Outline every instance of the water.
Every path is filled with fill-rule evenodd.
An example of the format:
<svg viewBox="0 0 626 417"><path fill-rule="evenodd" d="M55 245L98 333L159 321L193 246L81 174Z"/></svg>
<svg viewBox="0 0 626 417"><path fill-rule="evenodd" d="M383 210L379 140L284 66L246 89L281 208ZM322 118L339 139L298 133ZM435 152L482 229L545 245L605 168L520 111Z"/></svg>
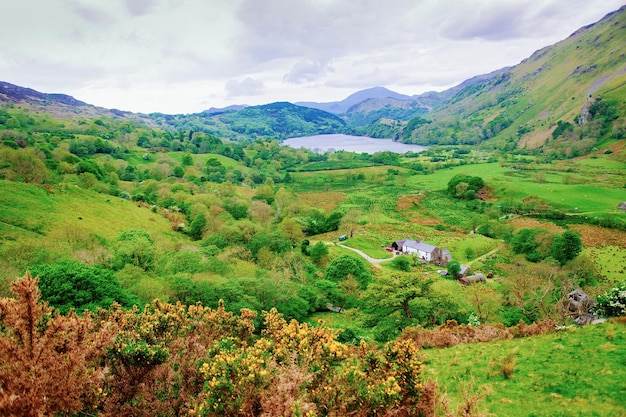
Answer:
<svg viewBox="0 0 626 417"><path fill-rule="evenodd" d="M401 154L408 152L419 152L427 149L427 147L418 145L395 142L389 139L377 139L368 137L344 135L345 134L327 134L320 135L292 138L283 141L281 144L295 148L306 148L314 152L319 153L330 152L342 150L351 152L372 154L377 152L388 151Z"/></svg>

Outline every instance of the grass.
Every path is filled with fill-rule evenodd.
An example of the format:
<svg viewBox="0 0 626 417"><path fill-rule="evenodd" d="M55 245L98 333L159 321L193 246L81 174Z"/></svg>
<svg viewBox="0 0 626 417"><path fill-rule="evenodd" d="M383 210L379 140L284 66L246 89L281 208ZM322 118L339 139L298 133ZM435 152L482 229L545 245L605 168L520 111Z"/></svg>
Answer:
<svg viewBox="0 0 626 417"><path fill-rule="evenodd" d="M70 254L83 257L95 256L102 251L125 230L134 229L145 230L154 238L156 245L163 249L186 239L173 231L167 219L145 207L139 207L132 202L112 196L100 194L71 185L63 184L49 189L20 183L16 183L0 180L0 251L0 258L4 260L7 268L0 268L0 276L5 279L14 279L15 267L20 268L37 261L32 260L46 261Z"/></svg>
<svg viewBox="0 0 626 417"><path fill-rule="evenodd" d="M462 402L462 391L469 386L475 393L488 386L490 394L479 404L482 409L499 416L623 416L626 412L626 354L623 348L626 343L626 325L613 323L608 323L601 325L591 325L580 328L573 328L556 334L495 342L461 345L445 349L423 350L426 360L425 377L436 381L447 394L453 409Z"/></svg>
<svg viewBox="0 0 626 417"><path fill-rule="evenodd" d="M391 258L392 255L381 247L381 245L386 245L392 242L383 242L373 237L369 236L357 236L340 243L346 246L361 250L362 251L371 257L377 259L382 259Z"/></svg>
<svg viewBox="0 0 626 417"><path fill-rule="evenodd" d="M595 264L599 274L603 282L612 283L621 282L626 280L626 249L615 246L607 246L599 248L585 248L582 253L588 255Z"/></svg>
<svg viewBox="0 0 626 417"><path fill-rule="evenodd" d="M450 241L441 245L448 249L452 255L454 259L462 263L466 263L476 259L494 249L498 246L498 241L481 235L474 234L464 238Z"/></svg>

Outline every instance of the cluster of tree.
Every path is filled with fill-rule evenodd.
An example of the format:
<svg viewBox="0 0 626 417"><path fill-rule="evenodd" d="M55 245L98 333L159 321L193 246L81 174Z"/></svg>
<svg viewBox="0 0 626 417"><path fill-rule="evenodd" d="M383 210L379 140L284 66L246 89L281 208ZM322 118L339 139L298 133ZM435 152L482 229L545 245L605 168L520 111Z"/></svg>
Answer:
<svg viewBox="0 0 626 417"><path fill-rule="evenodd" d="M473 200L477 198L477 192L484 187L484 180L480 177L461 174L457 174L450 179L447 185L447 190L449 195L455 198L470 200Z"/></svg>
<svg viewBox="0 0 626 417"><path fill-rule="evenodd" d="M582 241L580 237L577 233L570 231L566 231L559 235L544 229L522 229L512 236L511 242L512 248L515 253L524 254L529 261L536 262L543 260L550 257L563 265L575 258L582 251Z"/></svg>

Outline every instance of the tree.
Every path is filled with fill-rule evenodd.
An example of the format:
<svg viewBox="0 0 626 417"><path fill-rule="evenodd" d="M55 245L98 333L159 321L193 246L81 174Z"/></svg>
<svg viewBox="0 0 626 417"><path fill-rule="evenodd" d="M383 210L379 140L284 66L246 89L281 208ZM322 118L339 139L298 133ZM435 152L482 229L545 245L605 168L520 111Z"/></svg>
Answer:
<svg viewBox="0 0 626 417"><path fill-rule="evenodd" d="M392 273L394 274L381 276L371 283L360 299L364 302L364 309L369 319L365 322L374 327L378 340L392 340L405 327L412 324L417 320L427 325L429 321L428 314L423 314L427 310L431 310L431 287L435 280L419 278L412 274L406 273Z"/></svg>
<svg viewBox="0 0 626 417"><path fill-rule="evenodd" d="M346 279L350 275L359 283L362 289L366 289L371 280L371 273L360 258L348 255L343 255L332 260L326 268L324 278L337 283Z"/></svg>
<svg viewBox="0 0 626 417"><path fill-rule="evenodd" d="M192 156L188 153L187 152L183 154L182 158L181 163L183 167L188 166L192 166L193 164L193 160Z"/></svg>
<svg viewBox="0 0 626 417"><path fill-rule="evenodd" d="M42 159L43 155L40 151L36 151L30 148L25 149L2 149L0 152L0 166L6 179L17 181L23 181L27 183L40 184L47 180L49 175L45 164ZM6 162L9 166L4 168L2 162Z"/></svg>
<svg viewBox="0 0 626 417"><path fill-rule="evenodd" d="M184 169L180 166L175 166L173 169L173 175L178 178L182 178L184 175Z"/></svg>
<svg viewBox="0 0 626 417"><path fill-rule="evenodd" d="M314 245L309 248L308 253L312 260L313 260L318 263L325 257L327 256L329 252L328 248L324 242L320 241Z"/></svg>
<svg viewBox="0 0 626 417"><path fill-rule="evenodd" d="M206 219L204 213L197 213L191 223L189 228L188 233L193 240L198 240L202 239L204 228L206 225Z"/></svg>
<svg viewBox="0 0 626 417"><path fill-rule="evenodd" d="M65 314L72 309L79 311L89 310L94 311L98 308L109 308L115 301L123 306L130 307L134 304L138 304L138 299L122 290L117 279L110 270L95 266L91 267L72 261L61 261L53 264L43 264L34 266L30 269L32 274L39 277L39 282L42 298Z"/></svg>
<svg viewBox="0 0 626 417"><path fill-rule="evenodd" d="M461 269L460 263L457 261L451 261L446 264L448 274L454 278L455 280L459 277Z"/></svg>
<svg viewBox="0 0 626 417"><path fill-rule="evenodd" d="M406 256L402 255L395 258L392 262L393 266L397 269L401 271L408 272L411 270L411 263L410 259Z"/></svg>
<svg viewBox="0 0 626 417"><path fill-rule="evenodd" d="M142 230L129 230L121 233L117 240L117 247L115 251L114 265L117 269L121 269L124 265L129 264L140 267L145 270L151 269L155 261L155 251L154 242L148 233Z"/></svg>
<svg viewBox="0 0 626 417"><path fill-rule="evenodd" d="M484 181L481 177L475 176L470 176L462 174L457 174L450 179L447 186L447 190L449 195L456 198L465 198L468 191L472 190L477 193L484 185ZM469 195L471 198L472 194Z"/></svg>
<svg viewBox="0 0 626 417"><path fill-rule="evenodd" d="M577 233L570 231L566 231L561 235L556 235L550 248L550 255L562 265L575 258L582 250L582 241L580 237Z"/></svg>

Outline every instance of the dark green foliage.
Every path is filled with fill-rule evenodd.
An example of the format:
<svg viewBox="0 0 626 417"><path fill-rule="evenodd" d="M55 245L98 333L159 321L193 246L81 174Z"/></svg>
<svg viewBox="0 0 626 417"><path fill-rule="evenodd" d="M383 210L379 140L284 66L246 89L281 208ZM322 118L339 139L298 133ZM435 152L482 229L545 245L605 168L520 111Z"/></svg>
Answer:
<svg viewBox="0 0 626 417"><path fill-rule="evenodd" d="M582 241L580 237L577 233L570 231L566 231L561 235L555 236L550 249L550 255L562 265L575 258L582 250Z"/></svg>
<svg viewBox="0 0 626 417"><path fill-rule="evenodd" d="M346 279L350 275L360 284L361 288L366 289L371 279L371 273L367 268L361 259L348 255L343 255L332 260L326 268L324 278L337 283Z"/></svg>
<svg viewBox="0 0 626 417"><path fill-rule="evenodd" d="M206 219L204 213L198 213L194 218L191 223L188 232L189 236L194 240L198 240L202 239L203 232L206 225Z"/></svg>
<svg viewBox="0 0 626 417"><path fill-rule="evenodd" d="M334 210L327 217L320 211L316 211L311 215L303 219L305 225L302 230L309 235L314 235L337 230L344 213L341 211Z"/></svg>
<svg viewBox="0 0 626 417"><path fill-rule="evenodd" d="M411 270L411 261L408 256L406 256L402 255L395 258L392 262L393 266L397 269L401 271L405 271L407 272Z"/></svg>
<svg viewBox="0 0 626 417"><path fill-rule="evenodd" d="M226 212L227 210L235 220L245 219L248 215L248 208L249 207L244 204L238 203L230 203L225 206Z"/></svg>
<svg viewBox="0 0 626 417"><path fill-rule="evenodd" d="M183 167L186 166L192 166L193 164L193 160L192 156L188 153L184 153L182 157L181 163Z"/></svg>
<svg viewBox="0 0 626 417"><path fill-rule="evenodd" d="M514 235L511 241L512 248L515 253L522 254L531 254L536 251L538 245L534 238L537 233L540 229L521 229L518 233Z"/></svg>
<svg viewBox="0 0 626 417"><path fill-rule="evenodd" d="M401 273L390 275L379 276L376 281L372 282L361 297L364 304L364 310L367 315L366 326L373 327L377 341L384 341L394 339L404 327L418 323L426 325L438 320L438 316L443 315L448 316L458 307L450 305L439 305L446 300L439 300L433 293L431 287L435 281L431 279L425 279L417 277L413 274Z"/></svg>
<svg viewBox="0 0 626 417"><path fill-rule="evenodd" d="M139 179L139 175L137 171L137 168L133 165L128 165L124 170L120 176L120 179L124 181L135 181Z"/></svg>
<svg viewBox="0 0 626 417"><path fill-rule="evenodd" d="M449 180L447 187L447 191L450 196L458 198L464 198L473 199L476 197L476 193L484 186L484 180L480 177L461 174L457 174ZM473 193L467 193L473 190Z"/></svg>
<svg viewBox="0 0 626 417"><path fill-rule="evenodd" d="M328 306L337 306L346 307L345 304L346 299L337 283L326 279L319 279L314 282L314 287L318 295L318 301L317 299L318 308L324 309Z"/></svg>
<svg viewBox="0 0 626 417"><path fill-rule="evenodd" d="M317 261L321 260L323 258L328 255L329 251L327 245L323 243L325 242L319 241L308 249L308 255L310 256L312 260Z"/></svg>
<svg viewBox="0 0 626 417"><path fill-rule="evenodd" d="M318 134L323 133L336 133L345 126L345 122L337 116L320 110L298 106L284 102L278 102L265 105L248 107L237 112L225 113L219 117L220 121L227 124L234 131L250 138L263 137L285 138Z"/></svg>
<svg viewBox="0 0 626 417"><path fill-rule="evenodd" d="M557 123L557 127L556 128L552 133L552 139L556 139L567 131L573 130L573 128L574 128L572 124L568 122L563 122L559 120Z"/></svg>
<svg viewBox="0 0 626 417"><path fill-rule="evenodd" d="M247 245L247 247L255 258L263 247L267 247L276 254L281 254L291 250L291 243L290 239L279 231L273 231L271 232L255 234Z"/></svg>
<svg viewBox="0 0 626 417"><path fill-rule="evenodd" d="M138 302L137 298L122 290L118 281L111 270L95 266L91 267L72 261L61 261L53 264L40 264L30 268L31 274L40 277L39 286L43 298L64 314L73 309L79 312L86 310L94 311L98 308L109 308L114 301L125 307L130 307Z"/></svg>
<svg viewBox="0 0 626 417"><path fill-rule="evenodd" d="M402 135L403 139L408 139L410 138L413 131L420 126L430 123L430 121L422 118L418 116L410 120L403 130Z"/></svg>
<svg viewBox="0 0 626 417"><path fill-rule="evenodd" d="M145 270L151 269L155 261L155 250L154 243L149 234L142 230L129 230L121 233L117 240L114 260L114 264L117 269L121 269L127 264L140 267Z"/></svg>
<svg viewBox="0 0 626 417"><path fill-rule="evenodd" d="M182 178L184 175L184 169L180 166L175 166L173 169L173 175L178 178Z"/></svg>
<svg viewBox="0 0 626 417"><path fill-rule="evenodd" d="M219 249L223 249L227 247L228 245L228 241L222 236L218 234L212 234L205 238L201 244L203 246L208 246L213 245L219 248Z"/></svg>
<svg viewBox="0 0 626 417"><path fill-rule="evenodd" d="M512 248L515 253L524 254L529 261L534 262L539 262L549 256L556 260L562 265L575 258L582 251L582 242L580 237L576 232L567 231L560 235L554 235L551 242L548 241L549 250L541 250L540 245L537 239L538 234L543 229L522 229L512 237L511 242Z"/></svg>
<svg viewBox="0 0 626 417"><path fill-rule="evenodd" d="M459 277L461 269L460 263L457 261L451 261L446 264L448 274L453 278L455 279Z"/></svg>

